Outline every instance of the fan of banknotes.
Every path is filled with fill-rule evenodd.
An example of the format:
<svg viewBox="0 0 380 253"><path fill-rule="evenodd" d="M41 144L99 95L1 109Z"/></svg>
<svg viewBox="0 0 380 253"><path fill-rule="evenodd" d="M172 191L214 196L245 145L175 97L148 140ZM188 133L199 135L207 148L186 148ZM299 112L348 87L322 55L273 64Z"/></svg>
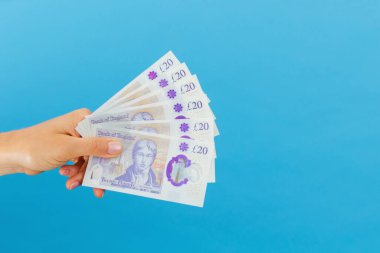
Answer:
<svg viewBox="0 0 380 253"><path fill-rule="evenodd" d="M111 137L119 139L123 144L123 152L118 158L108 158L90 157L83 182L84 186L93 187L152 198L203 207L207 184L215 182L215 163L216 155L214 137L219 134L215 121L215 117L210 107L210 101L204 92L196 75L192 74L186 64L179 61L171 51L162 57L128 84L90 115L78 124L77 131L84 137Z"/></svg>

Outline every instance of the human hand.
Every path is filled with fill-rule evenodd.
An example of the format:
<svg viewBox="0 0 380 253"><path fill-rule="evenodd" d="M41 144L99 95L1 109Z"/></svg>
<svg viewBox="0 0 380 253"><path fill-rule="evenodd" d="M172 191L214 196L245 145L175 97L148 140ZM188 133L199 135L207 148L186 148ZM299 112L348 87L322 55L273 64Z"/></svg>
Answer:
<svg viewBox="0 0 380 253"><path fill-rule="evenodd" d="M82 182L85 170L87 157L91 155L108 158L118 156L122 151L122 145L118 140L111 138L81 138L75 129L77 125L85 116L90 114L90 111L86 109L80 109L29 128L0 134L0 175L19 173L24 173L30 175L35 175L62 166L60 170L61 175L70 176L66 183L66 187L71 190L79 186ZM104 190L94 189L94 192L97 197L103 197ZM65 165L69 161L76 161L76 165Z"/></svg>

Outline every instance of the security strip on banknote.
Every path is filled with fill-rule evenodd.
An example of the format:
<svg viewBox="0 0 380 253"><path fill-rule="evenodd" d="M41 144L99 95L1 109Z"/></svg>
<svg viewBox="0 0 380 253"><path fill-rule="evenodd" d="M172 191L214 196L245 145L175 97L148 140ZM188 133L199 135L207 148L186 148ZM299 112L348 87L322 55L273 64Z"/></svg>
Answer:
<svg viewBox="0 0 380 253"><path fill-rule="evenodd" d="M120 157L110 159L91 157L89 161L83 185L158 199L198 206L203 206L207 183L215 183L216 171L215 167L216 151L214 139L219 133L216 123L216 118L211 108L211 101L202 88L197 75L192 74L186 63L181 63L173 52L169 51L124 87L90 115L80 122L76 129L82 137L105 136L117 138L124 143L124 150Z"/></svg>

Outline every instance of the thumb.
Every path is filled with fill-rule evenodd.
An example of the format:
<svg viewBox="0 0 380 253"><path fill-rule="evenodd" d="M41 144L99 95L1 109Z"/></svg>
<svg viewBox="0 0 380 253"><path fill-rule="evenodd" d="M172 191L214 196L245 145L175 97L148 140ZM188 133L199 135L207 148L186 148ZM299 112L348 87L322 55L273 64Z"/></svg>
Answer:
<svg viewBox="0 0 380 253"><path fill-rule="evenodd" d="M72 146L72 152L73 157L90 156L94 156L108 158L115 157L121 154L123 147L122 143L118 139L107 138L91 137L89 138L74 138L74 142Z"/></svg>

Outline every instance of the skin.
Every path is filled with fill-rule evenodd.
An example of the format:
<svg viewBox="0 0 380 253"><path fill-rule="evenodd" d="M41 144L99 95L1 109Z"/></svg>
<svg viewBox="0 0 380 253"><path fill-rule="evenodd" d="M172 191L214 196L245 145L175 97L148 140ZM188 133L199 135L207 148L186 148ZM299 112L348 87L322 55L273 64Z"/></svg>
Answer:
<svg viewBox="0 0 380 253"><path fill-rule="evenodd" d="M60 174L68 177L66 184L67 189L71 190L82 184L87 163L88 157L93 155L95 156L109 158L119 156L122 151L122 145L118 140L111 138L83 138L76 132L75 127L83 118L91 113L88 109L81 109L28 128L4 133L0 133L0 175L4 175L18 173L24 173L28 175L36 175L60 167L59 172ZM95 196L101 198L104 194L104 190L94 188L94 192ZM70 161L74 161L75 165L66 165Z"/></svg>

